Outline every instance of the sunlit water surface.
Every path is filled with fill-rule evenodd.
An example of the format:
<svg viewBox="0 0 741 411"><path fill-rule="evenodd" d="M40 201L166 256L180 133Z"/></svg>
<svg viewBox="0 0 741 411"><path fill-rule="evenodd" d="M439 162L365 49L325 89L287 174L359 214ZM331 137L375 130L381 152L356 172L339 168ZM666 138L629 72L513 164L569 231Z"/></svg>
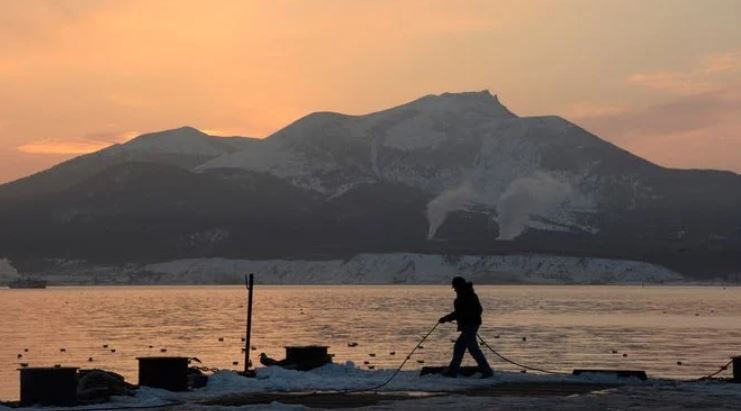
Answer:
<svg viewBox="0 0 741 411"><path fill-rule="evenodd" d="M691 378L711 373L732 356L741 354L741 287L702 287L556 286L477 286L477 291L486 310L481 333L499 352L525 364L567 372L579 367L645 369L651 376ZM0 289L0 399L9 400L19 397L18 370L20 362L35 366L60 365L102 368L120 373L136 384L138 356L165 355L197 357L208 367L241 369L243 365L242 343L245 327L245 288L236 286L159 287L90 287L25 290ZM395 368L417 341L443 315L451 310L454 293L446 286L257 286L255 292L252 359L256 364L260 351L279 359L284 357L284 345L328 344L336 362L353 361L358 367ZM440 326L408 365L409 369L448 362L456 333L454 324ZM487 354L496 369L515 370L513 366Z"/></svg>

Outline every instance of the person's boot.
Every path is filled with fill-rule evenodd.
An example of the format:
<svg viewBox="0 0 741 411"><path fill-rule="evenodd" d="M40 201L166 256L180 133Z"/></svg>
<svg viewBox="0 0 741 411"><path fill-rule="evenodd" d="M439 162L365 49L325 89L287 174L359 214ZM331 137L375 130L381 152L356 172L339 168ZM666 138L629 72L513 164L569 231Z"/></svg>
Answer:
<svg viewBox="0 0 741 411"><path fill-rule="evenodd" d="M450 368L446 368L441 374L445 377L452 378L456 378L457 376L457 372L454 371L449 369Z"/></svg>
<svg viewBox="0 0 741 411"><path fill-rule="evenodd" d="M494 373L493 370L487 370L489 371L484 371L482 372L480 377L481 379L485 379L493 377Z"/></svg>

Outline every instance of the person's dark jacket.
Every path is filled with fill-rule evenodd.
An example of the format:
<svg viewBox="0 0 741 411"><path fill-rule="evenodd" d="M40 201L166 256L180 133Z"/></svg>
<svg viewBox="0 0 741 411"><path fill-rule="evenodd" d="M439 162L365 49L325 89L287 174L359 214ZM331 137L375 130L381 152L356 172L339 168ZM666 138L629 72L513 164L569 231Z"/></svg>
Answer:
<svg viewBox="0 0 741 411"><path fill-rule="evenodd" d="M457 327L459 331L464 327L470 325L481 325L482 321L481 317L483 309L478 298L473 289L473 283L467 282L457 294L454 304L454 311L440 319L442 323L454 320L457 322Z"/></svg>

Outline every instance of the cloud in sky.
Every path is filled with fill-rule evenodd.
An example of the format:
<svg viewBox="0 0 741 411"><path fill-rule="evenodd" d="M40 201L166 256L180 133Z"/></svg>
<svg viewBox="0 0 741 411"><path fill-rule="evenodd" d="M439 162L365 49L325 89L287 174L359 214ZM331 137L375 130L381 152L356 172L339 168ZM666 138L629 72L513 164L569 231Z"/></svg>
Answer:
<svg viewBox="0 0 741 411"><path fill-rule="evenodd" d="M681 96L667 103L655 105L644 108L578 119L577 123L638 155L665 166L685 168L717 168L741 172L741 85L726 89L687 96Z"/></svg>
<svg viewBox="0 0 741 411"><path fill-rule="evenodd" d="M692 95L721 90L727 87L729 83L737 82L741 72L741 49L727 52L711 54L704 56L689 70L681 71L667 71L636 73L627 78L628 83L649 89L676 95Z"/></svg>
<svg viewBox="0 0 741 411"><path fill-rule="evenodd" d="M72 138L68 139L53 139L37 140L22 145L18 147L18 151L31 154L82 154L97 151L111 145L111 143L82 138Z"/></svg>
<svg viewBox="0 0 741 411"><path fill-rule="evenodd" d="M564 114L591 131L642 157L666 166L685 168L718 168L741 172L741 49L726 52L705 54L696 58L683 70L645 72L628 75L626 83L662 97L665 101L643 107L622 105L574 104Z"/></svg>
<svg viewBox="0 0 741 411"><path fill-rule="evenodd" d="M32 141L17 147L18 152L30 154L84 154L100 150L117 143L123 143L137 136L140 133L130 132L111 134L103 134L86 137L58 138L41 139Z"/></svg>

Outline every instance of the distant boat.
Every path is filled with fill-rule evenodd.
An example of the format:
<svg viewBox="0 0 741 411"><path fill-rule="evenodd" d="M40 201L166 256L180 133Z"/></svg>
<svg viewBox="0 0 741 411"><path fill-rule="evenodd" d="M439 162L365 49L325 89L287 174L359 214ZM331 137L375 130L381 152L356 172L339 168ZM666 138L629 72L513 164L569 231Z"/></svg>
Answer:
<svg viewBox="0 0 741 411"><path fill-rule="evenodd" d="M41 289L46 288L47 284L46 280L31 279L25 278L15 280L8 282L8 287L12 289Z"/></svg>

